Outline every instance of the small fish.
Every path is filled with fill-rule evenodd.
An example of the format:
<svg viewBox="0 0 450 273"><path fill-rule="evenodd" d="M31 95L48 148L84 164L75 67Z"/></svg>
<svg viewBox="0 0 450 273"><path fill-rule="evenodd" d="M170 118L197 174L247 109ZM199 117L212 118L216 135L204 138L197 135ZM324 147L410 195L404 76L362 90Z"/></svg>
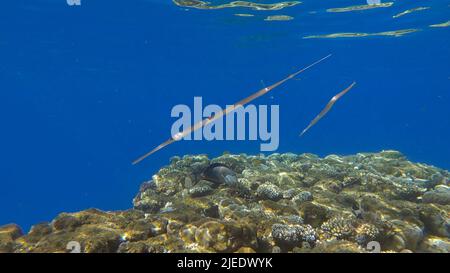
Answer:
<svg viewBox="0 0 450 273"><path fill-rule="evenodd" d="M350 90L356 83L357 82L353 82L351 85L344 90L333 97L328 103L325 107L310 123L302 132L300 135L301 136L302 136L313 126L330 111L333 106L336 102L338 100Z"/></svg>

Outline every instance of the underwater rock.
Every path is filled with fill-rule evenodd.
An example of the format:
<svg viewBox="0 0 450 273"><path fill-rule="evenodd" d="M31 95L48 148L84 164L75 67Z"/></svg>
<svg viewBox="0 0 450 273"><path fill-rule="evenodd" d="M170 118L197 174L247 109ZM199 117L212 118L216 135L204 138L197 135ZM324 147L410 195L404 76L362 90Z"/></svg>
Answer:
<svg viewBox="0 0 450 273"><path fill-rule="evenodd" d="M296 248L293 252L302 253L363 253L367 252L356 243L344 240L331 240L327 241L319 241L314 248Z"/></svg>
<svg viewBox="0 0 450 273"><path fill-rule="evenodd" d="M8 242L0 242L0 254L5 253L11 253L15 252L15 243L12 241Z"/></svg>
<svg viewBox="0 0 450 273"><path fill-rule="evenodd" d="M103 228L101 229L96 227L92 228L88 227L82 231L88 236L89 240L85 240L83 248L83 252L88 253L113 253L117 252L122 239L122 238L118 232Z"/></svg>
<svg viewBox="0 0 450 273"><path fill-rule="evenodd" d="M448 252L450 232L450 205L447 200L450 172L429 165L410 162L404 155L396 151L383 151L379 153L361 153L347 156L331 155L323 158L310 154L236 155L226 154L210 160L206 155L185 156L172 158L169 165L162 168L148 181L143 183L133 201L133 210L106 212L94 209L71 213L61 213L50 223L43 223L33 226L28 234L22 234L19 227L10 225L0 227L0 252L69 252L68 242L78 242L82 252L156 253L217 252L237 252L242 253L265 252L368 252L367 243L374 241L380 242L382 252Z"/></svg>
<svg viewBox="0 0 450 273"><path fill-rule="evenodd" d="M357 177L345 177L342 182L342 187L345 188L351 187L356 185L360 185L361 183L361 178Z"/></svg>
<svg viewBox="0 0 450 273"><path fill-rule="evenodd" d="M419 216L420 220L424 223L426 230L429 234L441 237L450 237L450 224L449 211L442 211L435 207L431 206L425 206L420 208L419 212Z"/></svg>
<svg viewBox="0 0 450 273"><path fill-rule="evenodd" d="M133 201L134 207L136 209L151 213L155 213L159 211L165 204L166 202L166 198L155 191L151 189L147 189L147 190L138 194Z"/></svg>
<svg viewBox="0 0 450 273"><path fill-rule="evenodd" d="M149 221L145 219L141 219L134 221L127 225L126 227L127 233L122 237L126 240L130 242L133 242L145 240L153 236L157 235L157 232L155 226Z"/></svg>
<svg viewBox="0 0 450 273"><path fill-rule="evenodd" d="M239 224L236 222L210 221L203 224L196 229L195 236L195 241L206 250L213 250L217 252L233 252L245 246L250 247L256 245L256 232L254 228L248 225Z"/></svg>
<svg viewBox="0 0 450 273"><path fill-rule="evenodd" d="M413 202L417 202L420 196L421 197L425 192L427 190L420 185L408 179L393 179L392 183L396 186L393 190L391 194L393 199L407 200Z"/></svg>
<svg viewBox="0 0 450 273"><path fill-rule="evenodd" d="M23 235L23 233L21 229L18 225L14 224L7 224L9 225L0 226L0 244L5 243L11 242L15 240Z"/></svg>
<svg viewBox="0 0 450 273"><path fill-rule="evenodd" d="M58 216L52 223L53 228L56 230L72 230L78 227L82 224L80 220L77 218L71 215L64 213Z"/></svg>
<svg viewBox="0 0 450 273"><path fill-rule="evenodd" d="M444 205L450 205L450 187L448 186L442 185L438 185L434 190L426 192L422 197L423 204L424 203L432 203Z"/></svg>
<svg viewBox="0 0 450 273"><path fill-rule="evenodd" d="M40 223L33 226L32 227L27 235L28 242L29 241L35 243L39 242L39 240L43 237L52 233L53 231L53 229L50 223L44 222L45 223Z"/></svg>
<svg viewBox="0 0 450 273"><path fill-rule="evenodd" d="M318 227L323 223L328 220L329 216L329 211L326 207L309 202L306 202L302 204L301 203L300 208L301 215L303 218L305 223L310 225L314 227Z"/></svg>
<svg viewBox="0 0 450 273"><path fill-rule="evenodd" d="M120 244L117 252L120 253L148 253L148 247L145 243L141 242L124 242Z"/></svg>
<svg viewBox="0 0 450 273"><path fill-rule="evenodd" d="M277 202L270 200L262 200L260 203L262 207L262 208L266 214L274 214L280 216L288 216L290 217L297 216L297 211L293 208L290 206L279 203L281 202Z"/></svg>
<svg viewBox="0 0 450 273"><path fill-rule="evenodd" d="M397 244L395 251L401 251L405 249L416 249L419 243L423 240L424 236L424 232L422 228L415 224L404 221L396 220L390 222L394 225L394 229L397 231L395 236L398 236L397 241L401 243L401 246Z"/></svg>
<svg viewBox="0 0 450 273"><path fill-rule="evenodd" d="M421 244L420 247L421 251L425 252L426 253L450 253L450 239L448 238L443 238L431 236L425 238Z"/></svg>
<svg viewBox="0 0 450 273"><path fill-rule="evenodd" d="M207 195L211 193L212 193L213 189L212 187L212 183L209 182L205 180L200 180L195 186L190 189L189 188L189 192L190 196L195 197L199 197Z"/></svg>
<svg viewBox="0 0 450 273"><path fill-rule="evenodd" d="M242 247L235 252L236 253L256 253L256 252L253 248L247 247Z"/></svg>

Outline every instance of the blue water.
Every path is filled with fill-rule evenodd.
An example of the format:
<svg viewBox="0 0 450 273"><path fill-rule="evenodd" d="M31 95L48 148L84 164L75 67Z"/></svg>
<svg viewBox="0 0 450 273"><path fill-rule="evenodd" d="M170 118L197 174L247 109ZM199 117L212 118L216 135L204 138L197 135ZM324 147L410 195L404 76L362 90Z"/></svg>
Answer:
<svg viewBox="0 0 450 273"><path fill-rule="evenodd" d="M170 116L171 108L178 103L192 105L194 96L202 96L205 104L230 104L260 89L262 80L268 85L331 52L331 58L255 102L259 104L280 104L280 152L315 153L323 156L331 153L346 154L393 149L400 150L412 160L450 169L450 28L431 28L427 26L450 20L450 2L442 0L396 1L393 7L342 13L326 13L325 9L352 5L365 4L365 0L305 0L303 4L279 11L253 11L248 9L198 10L178 7L168 0L137 0L131 1L83 0L80 7L69 7L64 0L2 1L0 11L0 225L12 222L19 223L26 231L32 224L53 219L60 212L70 212L94 207L106 210L128 209L141 182L148 179L174 155L205 153L213 157L224 152L258 154L260 143L255 141L227 142L180 142L167 147L137 166L132 166L131 161L168 138L173 120ZM345 32L379 32L418 27L422 31L399 37L380 37L325 39L303 39L304 36ZM302 138L297 135L333 96L353 81L358 85L337 103L332 111ZM266 16L280 14L295 16L295 20L284 22L268 22L263 20ZM392 19L393 14L419 6L430 6L431 9ZM253 13L255 17L235 17L233 13Z"/></svg>

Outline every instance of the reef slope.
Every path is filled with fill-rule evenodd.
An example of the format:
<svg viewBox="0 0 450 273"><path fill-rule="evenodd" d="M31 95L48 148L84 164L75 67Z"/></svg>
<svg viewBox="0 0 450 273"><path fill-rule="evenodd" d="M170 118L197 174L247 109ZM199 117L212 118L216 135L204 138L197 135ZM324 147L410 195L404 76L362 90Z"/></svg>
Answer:
<svg viewBox="0 0 450 273"><path fill-rule="evenodd" d="M449 172L432 166L410 162L401 153L394 151L383 151L379 153L344 156L331 155L323 158L310 154L275 154L270 156L226 155L212 159L202 155L194 156L175 157L149 181L143 183L133 202L134 208L126 211L105 212L94 209L73 213L62 213L51 222L35 225L28 234L23 234L17 225L7 225L0 227L0 252L69 252L67 244L79 243L81 252L130 252L135 253L178 252L366 252L375 250L378 243L382 252L450 252L450 203Z"/></svg>

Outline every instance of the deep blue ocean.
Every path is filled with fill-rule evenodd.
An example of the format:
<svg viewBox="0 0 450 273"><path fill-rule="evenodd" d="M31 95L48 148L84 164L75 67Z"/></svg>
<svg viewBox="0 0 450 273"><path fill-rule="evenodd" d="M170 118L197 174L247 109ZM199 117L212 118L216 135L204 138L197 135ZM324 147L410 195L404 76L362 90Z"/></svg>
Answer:
<svg viewBox="0 0 450 273"><path fill-rule="evenodd" d="M53 219L58 213L76 211L94 207L105 211L132 208L132 200L142 182L149 179L175 155L196 154L220 155L224 152L259 154L260 141L186 141L172 144L136 166L131 166L131 161L170 137L170 128L175 119L170 116L171 107L178 104L193 105L193 96L202 96L205 104L227 105L233 103L307 65L330 53L332 57L257 100L255 104L280 105L280 146L277 152L314 153L323 156L330 154L349 154L393 149L401 151L411 160L450 170L450 27L429 27L450 20L450 0L395 1L391 7L339 13L326 12L326 9L366 4L366 0L304 0L302 4L275 11L257 11L246 8L203 10L181 7L168 0L81 0L81 6L69 6L65 0L12 0L0 2L0 225L15 222L27 231L32 224ZM329 114L300 139L299 133L335 94L347 87L353 81L358 82L356 86L336 104ZM383 36L325 39L304 39L305 36L349 32L375 33L415 28L421 30L398 37ZM415 12L393 19L394 15L405 10L427 5L430 9ZM290 21L264 21L268 15L288 15L295 18ZM251 13L254 17L238 17L235 13ZM273 3L277 0L259 0L258 3Z"/></svg>

